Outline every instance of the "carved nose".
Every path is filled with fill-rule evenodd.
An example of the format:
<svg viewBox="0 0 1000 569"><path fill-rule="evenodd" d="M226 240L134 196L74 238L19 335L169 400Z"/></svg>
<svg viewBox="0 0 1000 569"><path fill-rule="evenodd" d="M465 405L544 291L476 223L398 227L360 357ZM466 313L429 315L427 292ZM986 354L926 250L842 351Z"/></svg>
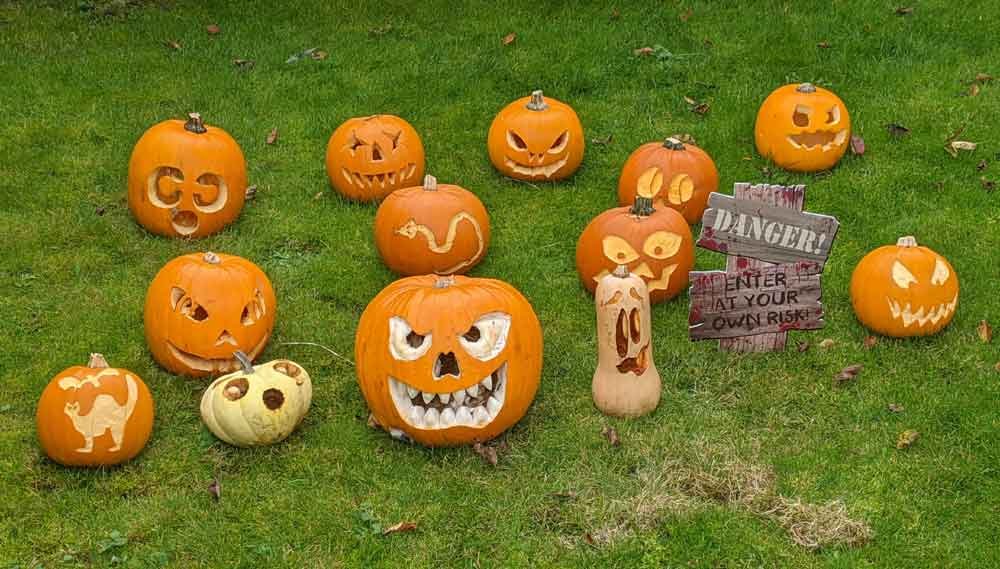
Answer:
<svg viewBox="0 0 1000 569"><path fill-rule="evenodd" d="M457 378L460 376L460 369L456 357L452 351L447 353L440 353L435 362L433 373L433 377L436 381L447 375L451 375Z"/></svg>
<svg viewBox="0 0 1000 569"><path fill-rule="evenodd" d="M238 342L232 335L229 331L224 329L219 336L215 344L217 347L225 343L228 343L234 346L238 346Z"/></svg>

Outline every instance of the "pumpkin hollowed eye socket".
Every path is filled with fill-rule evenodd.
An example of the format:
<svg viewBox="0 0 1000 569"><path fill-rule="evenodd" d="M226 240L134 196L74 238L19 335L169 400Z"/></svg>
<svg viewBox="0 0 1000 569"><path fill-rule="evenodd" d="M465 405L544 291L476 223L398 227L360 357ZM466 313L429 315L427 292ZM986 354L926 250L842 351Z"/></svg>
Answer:
<svg viewBox="0 0 1000 569"><path fill-rule="evenodd" d="M481 332L476 326L472 326L463 336L464 339L470 342L477 342L481 337Z"/></svg>
<svg viewBox="0 0 1000 569"><path fill-rule="evenodd" d="M499 312L485 314L477 319L470 329L459 338L459 343L473 357L481 361L488 361L499 355L505 347L509 332L511 319L510 315Z"/></svg>
<svg viewBox="0 0 1000 569"><path fill-rule="evenodd" d="M620 264L628 264L638 259L639 255L631 245L623 238L613 235L609 235L603 239L602 246L605 257L613 262Z"/></svg>
<svg viewBox="0 0 1000 569"><path fill-rule="evenodd" d="M525 141L518 135L509 129L507 132L507 141L509 146L517 150L524 151L528 149Z"/></svg>
<svg viewBox="0 0 1000 569"><path fill-rule="evenodd" d="M352 133L348 139L347 148L353 155L359 147L365 144L358 138L357 138L356 134L352 132Z"/></svg>
<svg viewBox="0 0 1000 569"><path fill-rule="evenodd" d="M935 264L935 268L931 280L932 285L940 286L946 283L950 277L951 272L946 263L942 259L938 258Z"/></svg>
<svg viewBox="0 0 1000 569"><path fill-rule="evenodd" d="M557 154L563 152L566 148L568 144L569 139L569 135L568 131L564 131L559 136L553 143L548 151L549 153L553 154Z"/></svg>
<svg viewBox="0 0 1000 569"><path fill-rule="evenodd" d="M371 161L378 162L383 160L383 156L381 150L377 144L372 144L372 152Z"/></svg>
<svg viewBox="0 0 1000 569"><path fill-rule="evenodd" d="M641 340L640 317L638 309L634 308L630 311L629 322L629 326L630 336L633 343L637 343Z"/></svg>
<svg viewBox="0 0 1000 569"><path fill-rule="evenodd" d="M416 360L426 354L432 344L432 334L423 335L415 332L405 319L395 316L389 319L390 332L389 337L389 346L391 355L397 360L408 361Z"/></svg>
<svg viewBox="0 0 1000 569"><path fill-rule="evenodd" d="M201 322L207 319L209 315L206 309L193 301L190 297L185 297L180 303L179 312L183 315L192 320L197 322Z"/></svg>
<svg viewBox="0 0 1000 569"><path fill-rule="evenodd" d="M827 113L827 118L826 123L830 125L836 124L840 122L840 110L839 106L833 106Z"/></svg>
<svg viewBox="0 0 1000 569"><path fill-rule="evenodd" d="M241 323L245 326L250 326L257 322L266 312L266 307L264 301L262 291L256 290L254 294L254 299L249 302L243 309L241 316Z"/></svg>
<svg viewBox="0 0 1000 569"><path fill-rule="evenodd" d="M899 288L906 289L911 285L919 282L914 275L898 260L894 262L891 271L892 279Z"/></svg>
<svg viewBox="0 0 1000 569"><path fill-rule="evenodd" d="M666 259L675 255L679 250L683 240L681 236L667 231L659 231L650 235L646 240L643 247L643 251L648 255L656 259Z"/></svg>
<svg viewBox="0 0 1000 569"><path fill-rule="evenodd" d="M794 125L801 127L809 126L811 111L810 107L803 105L796 105L792 118Z"/></svg>
<svg viewBox="0 0 1000 569"><path fill-rule="evenodd" d="M392 149L395 150L398 148L402 131L397 131L393 133L391 132L384 132L385 135L391 140L392 144Z"/></svg>

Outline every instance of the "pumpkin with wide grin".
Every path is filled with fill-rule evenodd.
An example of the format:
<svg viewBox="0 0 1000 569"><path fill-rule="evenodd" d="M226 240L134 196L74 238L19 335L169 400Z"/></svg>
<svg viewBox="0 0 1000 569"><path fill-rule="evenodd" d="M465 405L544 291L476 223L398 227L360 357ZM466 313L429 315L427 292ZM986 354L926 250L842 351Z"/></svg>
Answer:
<svg viewBox="0 0 1000 569"><path fill-rule="evenodd" d="M843 101L831 91L807 83L784 85L771 93L760 107L755 124L755 141L759 153L766 158L772 159L778 166L791 171L813 172L829 169L837 163L846 151L851 133L851 123L848 111Z"/></svg>
<svg viewBox="0 0 1000 569"><path fill-rule="evenodd" d="M554 99L544 97L542 91L533 91L530 97L521 98L511 103L496 116L488 132L488 151L493 165L502 173L514 179L539 181L563 179L573 174L581 163L585 145L581 123L574 110L568 105Z"/></svg>
<svg viewBox="0 0 1000 569"><path fill-rule="evenodd" d="M425 156L421 140L415 129L405 119L392 115L371 115L347 120L335 130L329 139L326 156L326 168L331 185L341 194L351 199L362 201L380 200L397 189L418 185L424 174Z"/></svg>

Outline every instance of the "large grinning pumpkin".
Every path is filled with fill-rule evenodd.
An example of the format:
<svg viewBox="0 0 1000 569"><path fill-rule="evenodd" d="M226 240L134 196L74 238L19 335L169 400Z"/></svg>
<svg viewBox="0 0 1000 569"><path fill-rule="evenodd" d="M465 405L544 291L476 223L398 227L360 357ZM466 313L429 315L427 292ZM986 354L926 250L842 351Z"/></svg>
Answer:
<svg viewBox="0 0 1000 569"><path fill-rule="evenodd" d="M531 181L560 180L570 176L576 171L582 161L585 147L582 125L574 110L569 105L554 99L544 97L542 91L538 90L526 97L514 101L499 112L490 126L487 143L490 159L496 169L503 174L515 179Z"/></svg>
<svg viewBox="0 0 1000 569"><path fill-rule="evenodd" d="M851 133L851 123L849 113L843 101L831 91L806 83L782 86L771 93L762 104L757 115L754 131L757 150L763 157L771 159L780 167L791 171L812 172L830 169L842 158L848 146Z"/></svg>
<svg viewBox="0 0 1000 569"><path fill-rule="evenodd" d="M418 185L424 174L425 156L421 140L415 129L405 119L392 115L373 115L348 119L334 131L328 142L325 161L328 177L333 188L342 195L350 199L360 201L373 201L381 199L397 189Z"/></svg>

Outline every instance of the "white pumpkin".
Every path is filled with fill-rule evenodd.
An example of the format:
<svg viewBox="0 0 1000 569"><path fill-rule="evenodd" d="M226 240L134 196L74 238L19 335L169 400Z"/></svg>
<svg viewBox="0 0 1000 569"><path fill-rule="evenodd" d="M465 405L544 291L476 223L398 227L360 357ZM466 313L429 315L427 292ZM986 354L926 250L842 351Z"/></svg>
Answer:
<svg viewBox="0 0 1000 569"><path fill-rule="evenodd" d="M242 365L243 369L216 379L204 393L201 403L201 416L206 425L215 436L232 445L242 447L269 445L284 440L300 423L311 405L312 389L310 377L301 366L288 360L277 360L253 366L242 352L237 352L236 357Z"/></svg>

